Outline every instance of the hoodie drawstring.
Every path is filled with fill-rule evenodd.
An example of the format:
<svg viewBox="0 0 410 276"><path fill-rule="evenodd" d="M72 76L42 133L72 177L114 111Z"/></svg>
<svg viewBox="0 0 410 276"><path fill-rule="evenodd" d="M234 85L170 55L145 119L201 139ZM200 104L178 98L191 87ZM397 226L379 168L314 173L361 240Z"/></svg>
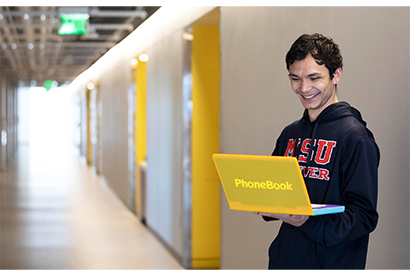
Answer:
<svg viewBox="0 0 410 276"><path fill-rule="evenodd" d="M311 137L311 142L309 150L307 157L306 169L309 168L313 158L313 147L318 145L314 144L315 139L317 130L319 126L319 122L315 122L314 125ZM302 119L299 124L298 129L297 139L301 139L301 132L303 121ZM297 149L295 152L295 157L299 156L301 147L302 141L301 142L297 144ZM321 203L324 203L328 192L329 186L328 182L327 186ZM306 177L308 178L305 178L305 184L310 181L310 178Z"/></svg>

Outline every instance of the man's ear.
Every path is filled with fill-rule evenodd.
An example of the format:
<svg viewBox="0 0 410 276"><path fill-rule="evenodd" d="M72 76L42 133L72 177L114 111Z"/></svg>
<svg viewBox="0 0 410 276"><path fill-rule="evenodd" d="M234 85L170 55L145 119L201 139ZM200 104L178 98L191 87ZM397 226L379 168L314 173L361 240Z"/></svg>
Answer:
<svg viewBox="0 0 410 276"><path fill-rule="evenodd" d="M332 80L333 84L337 85L340 80L342 76L342 68L340 67L337 69L336 70L334 74L333 73L333 78Z"/></svg>

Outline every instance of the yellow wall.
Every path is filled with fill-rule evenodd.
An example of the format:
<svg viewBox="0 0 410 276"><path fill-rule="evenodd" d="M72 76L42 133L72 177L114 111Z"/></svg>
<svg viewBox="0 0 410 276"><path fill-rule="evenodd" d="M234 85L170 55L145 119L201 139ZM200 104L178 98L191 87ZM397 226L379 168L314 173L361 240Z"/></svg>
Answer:
<svg viewBox="0 0 410 276"><path fill-rule="evenodd" d="M139 163L145 160L147 153L147 138L146 131L147 133L146 112L146 99L147 83L146 66L146 62L138 61L135 78L136 84L136 111L135 116L136 128L135 132L136 150L135 186L135 204L136 212L139 213L140 199Z"/></svg>
<svg viewBox="0 0 410 276"><path fill-rule="evenodd" d="M219 268L220 264L220 203L219 199L220 183L212 159L212 154L219 151L219 80L220 73L219 39L219 26L193 26L192 59L193 86L192 91L193 108L192 121L192 268Z"/></svg>

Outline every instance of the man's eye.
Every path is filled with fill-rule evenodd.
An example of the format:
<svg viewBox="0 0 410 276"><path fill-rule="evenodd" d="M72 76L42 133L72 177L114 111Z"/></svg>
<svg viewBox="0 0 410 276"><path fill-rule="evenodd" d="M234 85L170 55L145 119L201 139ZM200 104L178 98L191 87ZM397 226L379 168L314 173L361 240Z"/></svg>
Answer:
<svg viewBox="0 0 410 276"><path fill-rule="evenodd" d="M319 80L321 78L319 77L312 77L311 80L314 81Z"/></svg>

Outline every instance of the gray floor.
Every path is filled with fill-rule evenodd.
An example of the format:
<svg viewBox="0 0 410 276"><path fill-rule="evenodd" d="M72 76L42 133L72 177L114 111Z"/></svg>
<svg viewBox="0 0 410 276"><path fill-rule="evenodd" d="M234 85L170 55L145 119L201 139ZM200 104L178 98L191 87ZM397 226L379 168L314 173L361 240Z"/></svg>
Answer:
<svg viewBox="0 0 410 276"><path fill-rule="evenodd" d="M162 245L119 200L107 186L105 182L86 166L75 151L48 152L43 149L31 150L27 145L19 148L17 160L1 173L0 186L1 221L0 238L0 269L183 269Z"/></svg>

